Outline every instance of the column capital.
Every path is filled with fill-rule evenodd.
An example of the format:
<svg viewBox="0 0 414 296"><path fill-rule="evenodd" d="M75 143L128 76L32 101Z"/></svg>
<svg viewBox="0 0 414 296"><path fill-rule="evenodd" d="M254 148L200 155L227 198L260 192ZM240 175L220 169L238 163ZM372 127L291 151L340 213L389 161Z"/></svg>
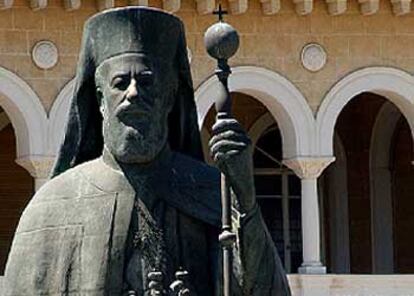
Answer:
<svg viewBox="0 0 414 296"><path fill-rule="evenodd" d="M27 156L25 157L19 158L15 160L17 164L18 164L28 171L33 178L40 179L47 179L49 176L51 170L55 161L55 156Z"/></svg>
<svg viewBox="0 0 414 296"><path fill-rule="evenodd" d="M299 178L304 179L317 179L321 174L326 167L336 159L333 155L329 157L300 157L283 160L283 164L285 164L288 168L292 169Z"/></svg>

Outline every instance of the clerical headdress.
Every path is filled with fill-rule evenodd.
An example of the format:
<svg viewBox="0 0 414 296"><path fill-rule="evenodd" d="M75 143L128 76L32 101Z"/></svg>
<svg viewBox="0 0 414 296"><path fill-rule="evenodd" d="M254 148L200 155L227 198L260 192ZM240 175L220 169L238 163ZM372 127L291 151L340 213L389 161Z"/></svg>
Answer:
<svg viewBox="0 0 414 296"><path fill-rule="evenodd" d="M69 114L69 120L66 127L65 138L59 152L52 175L55 176L74 166L99 157L103 152L102 118L96 93L95 76L96 69L103 61L118 55L133 53L144 53L151 59L161 61L168 61L173 63L178 77L178 87L173 108L169 116L169 144L172 150L180 152L196 158L201 159L202 153L191 75L189 65L183 24L177 17L157 9L144 7L128 7L108 10L91 17L85 24L77 70L75 88Z"/></svg>

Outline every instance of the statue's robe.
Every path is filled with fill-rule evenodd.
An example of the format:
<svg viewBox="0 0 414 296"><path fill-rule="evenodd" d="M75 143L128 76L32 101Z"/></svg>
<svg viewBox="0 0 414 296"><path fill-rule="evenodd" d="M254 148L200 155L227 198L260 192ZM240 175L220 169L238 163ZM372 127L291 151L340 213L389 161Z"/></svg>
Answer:
<svg viewBox="0 0 414 296"><path fill-rule="evenodd" d="M122 295L125 283L126 261L125 254L136 193L124 175L109 166L100 158L71 169L45 184L35 195L22 215L13 243L6 268L6 287L3 296L66 295L76 296L109 295ZM174 152L169 167L165 168L166 175L160 179L159 194L164 201L164 237L168 255L168 269L166 281L171 282L177 269L181 266L189 272L193 295L206 296L220 295L220 248L218 242L221 213L219 186L220 178L218 171L202 163ZM233 214L238 236L235 254L234 281L234 295L261 295L265 296L290 295L285 275L273 244L261 217L260 212L257 208L245 216Z"/></svg>

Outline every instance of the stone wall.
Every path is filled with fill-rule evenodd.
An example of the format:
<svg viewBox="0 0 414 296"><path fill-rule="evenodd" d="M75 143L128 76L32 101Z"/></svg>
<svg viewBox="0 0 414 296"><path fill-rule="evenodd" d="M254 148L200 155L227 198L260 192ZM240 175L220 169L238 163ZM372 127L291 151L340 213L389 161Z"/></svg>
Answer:
<svg viewBox="0 0 414 296"><path fill-rule="evenodd" d="M254 65L267 68L280 73L294 83L306 97L313 110L317 109L324 95L336 81L351 71L367 66L379 65L392 66L411 72L414 66L414 41L414 15L410 14L403 17L394 16L390 1L381 1L379 12L371 16L362 16L357 1L349 2L347 11L338 17L329 15L325 1L315 1L313 12L306 16L297 15L292 0L282 0L280 13L268 16L264 16L259 0L249 1L249 7L246 13L226 16L226 20L234 25L241 33L241 47L237 55L232 61L232 65ZM28 5L28 1L15 0L12 8L0 11L0 65L16 73L31 85L41 99L45 109L49 109L60 90L74 76L83 23L88 17L97 11L95 1L83 1L80 9L69 12L65 11L60 0L50 0L45 10L33 11ZM202 37L204 30L217 19L212 16L199 15L196 11L196 0L182 0L181 9L176 13L185 22L189 47L193 57L192 68L196 87L213 73L214 64L205 53ZM57 45L59 52L59 63L50 70L42 70L33 65L30 52L38 40L51 40ZM309 42L317 42L323 46L327 52L328 58L326 66L317 73L308 72L301 64L300 59L301 48ZM161 1L149 1L150 6L161 6ZM125 1L114 1L117 6L125 5Z"/></svg>

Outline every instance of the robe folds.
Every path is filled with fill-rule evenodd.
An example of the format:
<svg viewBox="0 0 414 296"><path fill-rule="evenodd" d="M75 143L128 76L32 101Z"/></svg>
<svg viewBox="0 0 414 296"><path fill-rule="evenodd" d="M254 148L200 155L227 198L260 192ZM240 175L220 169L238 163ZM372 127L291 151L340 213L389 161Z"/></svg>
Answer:
<svg viewBox="0 0 414 296"><path fill-rule="evenodd" d="M124 175L105 164L102 157L69 170L48 182L36 193L21 217L7 262L4 287L1 296L56 296L60 295L81 296L124 296L126 265L125 255L136 193ZM167 255L167 270L164 281L168 284L174 280L174 273L181 267L189 272L191 288L194 296L221 296L220 248L218 242L221 215L219 174L217 170L179 153L172 153L172 159L160 176L160 185L157 191L164 204L162 222ZM233 218L237 239L234 263L234 296L279 296L290 295L288 283L276 251L262 219L260 212L257 208L243 216L234 209Z"/></svg>

